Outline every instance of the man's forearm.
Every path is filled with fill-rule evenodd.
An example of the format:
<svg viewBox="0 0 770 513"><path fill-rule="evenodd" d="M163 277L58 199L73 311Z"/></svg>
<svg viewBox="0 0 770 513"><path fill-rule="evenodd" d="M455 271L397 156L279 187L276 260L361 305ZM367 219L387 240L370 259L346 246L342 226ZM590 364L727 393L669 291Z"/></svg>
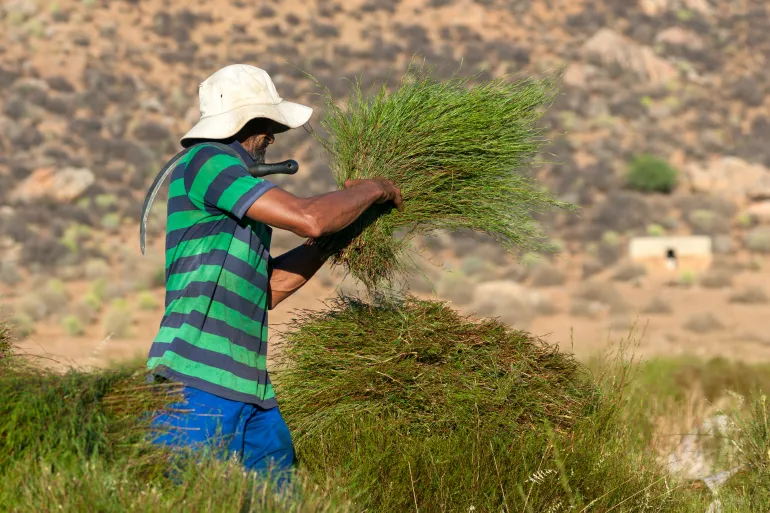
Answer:
<svg viewBox="0 0 770 513"><path fill-rule="evenodd" d="M299 198L278 187L274 187L266 192L252 204L246 213L248 218L276 228L290 231L302 237L317 238L337 232L349 226L370 207L376 203L385 203L392 201L398 210L403 209L400 191L391 181L379 178L350 180L345 182L345 189L309 198Z"/></svg>
<svg viewBox="0 0 770 513"><path fill-rule="evenodd" d="M301 288L323 265L326 259L319 248L309 241L271 260L269 288L269 308L271 309Z"/></svg>
<svg viewBox="0 0 770 513"><path fill-rule="evenodd" d="M305 211L308 216L319 221L317 236L328 235L339 231L348 226L376 202L382 198L382 190L371 183L349 188L313 197L307 199Z"/></svg>

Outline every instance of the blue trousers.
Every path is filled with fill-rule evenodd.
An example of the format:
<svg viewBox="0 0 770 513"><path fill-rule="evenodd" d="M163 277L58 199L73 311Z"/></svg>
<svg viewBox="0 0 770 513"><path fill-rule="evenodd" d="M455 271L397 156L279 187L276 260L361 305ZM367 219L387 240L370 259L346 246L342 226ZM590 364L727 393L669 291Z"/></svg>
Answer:
<svg viewBox="0 0 770 513"><path fill-rule="evenodd" d="M174 447L205 448L222 458L237 456L246 469L256 471L269 470L273 473L283 474L293 466L295 455L291 436L278 408L263 409L255 405L230 400L187 386L183 390L183 401L170 405L171 411L158 414L153 418L153 426L162 430L152 443Z"/></svg>

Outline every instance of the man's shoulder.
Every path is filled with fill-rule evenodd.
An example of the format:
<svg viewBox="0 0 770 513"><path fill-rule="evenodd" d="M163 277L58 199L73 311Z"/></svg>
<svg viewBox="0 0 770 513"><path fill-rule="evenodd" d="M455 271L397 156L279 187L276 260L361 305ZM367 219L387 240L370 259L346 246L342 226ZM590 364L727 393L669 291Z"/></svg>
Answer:
<svg viewBox="0 0 770 513"><path fill-rule="evenodd" d="M235 150L227 145L220 143L207 141L199 143L189 147L186 154L180 161L180 166L179 173L189 177L197 176L199 171L203 169L207 170L207 175L212 179L221 171L225 169L234 167L246 169L246 165Z"/></svg>
<svg viewBox="0 0 770 513"><path fill-rule="evenodd" d="M189 164L194 162L199 163L204 163L212 158L224 155L235 158L240 162L238 154L234 149L227 145L222 143L210 141L205 141L190 146L187 150L187 158L184 160Z"/></svg>

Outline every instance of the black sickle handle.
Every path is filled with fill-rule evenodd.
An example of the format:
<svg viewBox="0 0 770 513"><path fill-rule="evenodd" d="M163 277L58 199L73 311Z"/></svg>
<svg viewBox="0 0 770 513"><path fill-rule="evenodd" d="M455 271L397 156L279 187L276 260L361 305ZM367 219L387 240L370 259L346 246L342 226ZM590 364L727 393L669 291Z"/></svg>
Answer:
<svg viewBox="0 0 770 513"><path fill-rule="evenodd" d="M295 174L299 168L298 163L294 160L287 160L285 161L276 163L268 164L263 163L259 164L254 164L249 167L249 173L255 177L262 177L273 174Z"/></svg>

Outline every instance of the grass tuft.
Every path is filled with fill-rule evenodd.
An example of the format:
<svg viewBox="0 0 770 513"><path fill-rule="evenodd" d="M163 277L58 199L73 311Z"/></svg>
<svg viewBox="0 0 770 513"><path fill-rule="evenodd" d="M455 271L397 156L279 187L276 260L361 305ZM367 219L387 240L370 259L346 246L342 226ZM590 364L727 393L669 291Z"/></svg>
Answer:
<svg viewBox="0 0 770 513"><path fill-rule="evenodd" d="M318 137L326 152L338 186L342 188L347 179L381 177L391 180L401 189L405 207L403 214L393 210L392 205L375 205L350 227L338 233L320 239L321 246L334 253L332 264L341 265L371 290L379 284L390 283L412 271L414 266L406 251L413 237L443 230L452 231L467 229L488 234L507 250L540 250L548 248L539 225L533 221L533 214L571 206L557 200L528 174L528 167L545 141L543 129L537 126L537 122L556 94L556 78L512 80L506 77L473 85L468 78L454 78L442 82L434 78L432 69L412 65L394 91L389 92L385 84L369 96L356 81L345 104L337 104L327 89L322 125L329 138Z"/></svg>

